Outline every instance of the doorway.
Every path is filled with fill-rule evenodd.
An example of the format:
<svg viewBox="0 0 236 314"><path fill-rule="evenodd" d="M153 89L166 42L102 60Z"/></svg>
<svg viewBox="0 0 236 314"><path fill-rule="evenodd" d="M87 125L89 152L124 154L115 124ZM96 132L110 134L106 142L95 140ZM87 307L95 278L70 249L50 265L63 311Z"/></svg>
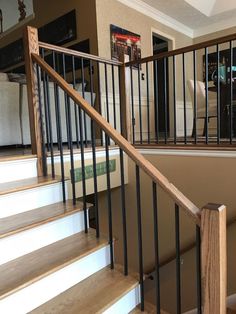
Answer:
<svg viewBox="0 0 236 314"><path fill-rule="evenodd" d="M169 71L168 66L168 59L166 63L163 59L157 61L154 65L154 94L155 116L155 130L157 138L164 136L169 136L169 102L168 98L169 92L169 80L168 75ZM152 34L153 55L157 55L161 53L169 51L169 40L157 34L153 33Z"/></svg>

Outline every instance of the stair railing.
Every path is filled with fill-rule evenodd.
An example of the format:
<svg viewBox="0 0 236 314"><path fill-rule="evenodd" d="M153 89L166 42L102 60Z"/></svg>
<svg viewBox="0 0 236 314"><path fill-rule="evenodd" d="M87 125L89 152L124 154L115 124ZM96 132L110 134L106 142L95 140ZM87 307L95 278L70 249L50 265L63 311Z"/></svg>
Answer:
<svg viewBox="0 0 236 314"><path fill-rule="evenodd" d="M93 166L92 177L93 185L96 227L96 236L100 237L100 208L98 192L97 146L96 135L102 134L105 143L104 147L105 155L106 200L110 254L110 266L114 269L114 243L113 239L114 229L113 217L112 188L111 180L113 169L113 162L111 155L112 141L118 146L119 152L120 184L120 203L122 218L124 276L129 274L129 250L127 214L128 210L126 185L127 181L126 166L128 157L130 159L129 168L133 163L135 172L135 184L136 216L133 212L133 219L137 221L137 236L139 279L140 285L141 309L145 310L144 285L144 248L150 244L143 241L143 218L144 210L143 179L145 175L149 180L152 198L153 224L153 246L155 265L156 308L157 313L161 313L161 299L159 217L159 188L165 191L174 203L175 235L176 269L176 278L172 280L176 287L176 313L182 313L181 256L181 243L180 208L187 215L194 224L196 229L196 302L198 313L211 314L209 313L221 314L226 313L226 209L224 205L208 204L201 210L195 205L182 193L156 168L147 160L91 105L59 74L39 54L37 38L37 30L28 27L25 36L28 40L26 52L26 64L28 84L28 91L30 115L32 129L33 147L35 147L39 162L39 176L47 173L47 155L49 154L51 161L51 172L54 176L53 163L55 156L54 146L52 135L45 142L46 124L50 128L51 113L55 105L56 127L58 134L58 146L61 165L61 174L63 185L65 180L62 132L61 102L63 97L60 95L66 95L62 106L66 105L66 114L68 133L68 145L70 157L70 170L73 200L75 204L78 198L76 182L74 155L75 151L72 133L72 109L74 105L78 108L79 132L79 143L81 159L82 195L84 211L85 232L88 232L88 226L86 206L86 200L88 183L85 171L84 143L85 139L82 125L82 118L85 113L90 122L91 132L92 166ZM53 83L54 97L54 105L47 100L47 106L44 110L42 98L48 99L49 82ZM41 83L45 79L46 89ZM46 144L52 148L47 152ZM45 47L46 43L40 45ZM65 187L62 192L65 194ZM95 135L95 130L99 131Z"/></svg>

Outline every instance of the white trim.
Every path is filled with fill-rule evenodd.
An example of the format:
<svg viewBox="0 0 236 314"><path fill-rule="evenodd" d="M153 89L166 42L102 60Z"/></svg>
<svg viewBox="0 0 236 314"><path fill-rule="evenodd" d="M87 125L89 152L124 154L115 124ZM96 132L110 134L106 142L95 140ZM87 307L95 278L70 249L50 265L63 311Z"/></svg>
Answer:
<svg viewBox="0 0 236 314"><path fill-rule="evenodd" d="M160 11L145 3L141 0L116 0L127 6L151 18L177 31L182 33L191 38L193 38L194 33L193 29L192 29L176 20L167 15Z"/></svg>
<svg viewBox="0 0 236 314"><path fill-rule="evenodd" d="M199 157L206 157L215 158L213 157L222 158L236 158L236 151L220 151L200 150L187 150L163 149L138 149L139 152L144 155L160 155L179 156Z"/></svg>

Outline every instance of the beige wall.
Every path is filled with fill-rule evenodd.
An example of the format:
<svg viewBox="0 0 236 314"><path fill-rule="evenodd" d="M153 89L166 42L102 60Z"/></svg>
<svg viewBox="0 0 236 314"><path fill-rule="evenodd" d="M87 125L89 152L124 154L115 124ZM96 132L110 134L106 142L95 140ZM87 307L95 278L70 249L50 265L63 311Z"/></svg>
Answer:
<svg viewBox="0 0 236 314"><path fill-rule="evenodd" d="M236 33L236 26L231 28L230 28L222 30L223 31L220 31L212 33L198 37L194 38L193 41L194 43L198 43L200 42L209 40L214 39L225 36L229 35L234 34Z"/></svg>
<svg viewBox="0 0 236 314"><path fill-rule="evenodd" d="M236 181L236 167L235 169L236 158L207 157L167 156L147 155L145 157L149 160L174 184L193 202L200 208L209 202L226 204L227 208L227 212L228 220L236 216L236 195L235 191ZM152 182L148 177L141 172L141 195L142 203L144 268L146 272L152 272L154 265L153 222L152 189ZM167 259L175 253L175 235L174 202L158 187L159 228L160 250L160 260L163 261ZM137 243L137 228L135 170L133 163L129 162L129 183L126 188L127 200L127 216L129 263L133 268L138 269ZM114 231L114 236L119 239L116 243L116 260L121 263L123 262L122 241L122 224L120 198L120 189L114 189L112 195ZM184 308L188 309L194 306L194 277L189 275L194 272L193 266L188 266L194 263L193 257L187 255L183 268L184 283L183 283L185 290L183 300ZM172 314L170 305L174 304L174 283L173 280L174 268L173 263L162 269L163 301L165 306ZM180 219L181 231L181 244L182 248L187 246L195 240L195 225L181 209ZM100 198L100 206L102 230L106 233L108 225L107 220L106 193L103 193ZM236 259L236 254L232 250L230 260L231 266ZM236 288L231 279L229 293L235 292ZM171 301L168 309L168 300Z"/></svg>
<svg viewBox="0 0 236 314"><path fill-rule="evenodd" d="M90 45L91 53L96 54L98 53L97 44L96 17L96 11L95 0L66 0L50 0L52 1L44 0L39 0L41 1L34 0L34 8L35 18L28 24L38 28L59 17L76 8L77 30L77 38L75 42L90 38ZM21 37L23 30L25 26L14 31L8 35L2 38L0 42L0 48L11 42ZM69 44L73 44L72 42Z"/></svg>

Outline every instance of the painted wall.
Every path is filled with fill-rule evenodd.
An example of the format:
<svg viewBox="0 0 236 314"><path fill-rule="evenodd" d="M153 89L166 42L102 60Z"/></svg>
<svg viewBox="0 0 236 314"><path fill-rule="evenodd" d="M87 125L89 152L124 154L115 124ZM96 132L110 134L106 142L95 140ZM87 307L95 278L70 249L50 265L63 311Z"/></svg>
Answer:
<svg viewBox="0 0 236 314"><path fill-rule="evenodd" d="M182 192L194 203L200 208L209 202L226 204L227 208L227 218L231 219L236 217L236 196L235 192L236 176L236 171L235 167L236 159L236 154L233 158L219 157L212 157L210 153L208 157L192 156L172 156L167 153L163 155L144 155L150 161ZM159 232L159 239L160 261L163 262L175 255L175 220L174 213L175 205L168 195L158 188ZM143 242L144 269L147 274L154 269L153 219L152 190L152 181L145 175L141 172L141 187ZM126 188L127 202L127 219L129 263L134 269L138 270L138 253L136 195L135 168L133 163L129 160L129 183ZM183 308L187 310L195 307L194 268L188 265L195 263L194 258L188 255L182 267L183 271L183 284L185 291L183 294ZM174 313L173 308L175 301L175 281L173 281L174 268L173 263L163 268L161 272L161 282L163 286L162 308ZM116 254L117 262L123 263L122 228L122 221L120 201L120 189L114 189L112 195L114 231L114 236L119 239L116 243ZM195 226L182 209L180 212L181 248L185 248L194 242L195 238ZM100 196L100 202L102 230L107 231L108 224L107 219L106 196L105 193ZM229 283L229 290L231 294L236 291L234 269L232 265L236 260L236 256L235 251L231 250L231 255L229 263L232 274ZM230 237L227 241L232 241Z"/></svg>

